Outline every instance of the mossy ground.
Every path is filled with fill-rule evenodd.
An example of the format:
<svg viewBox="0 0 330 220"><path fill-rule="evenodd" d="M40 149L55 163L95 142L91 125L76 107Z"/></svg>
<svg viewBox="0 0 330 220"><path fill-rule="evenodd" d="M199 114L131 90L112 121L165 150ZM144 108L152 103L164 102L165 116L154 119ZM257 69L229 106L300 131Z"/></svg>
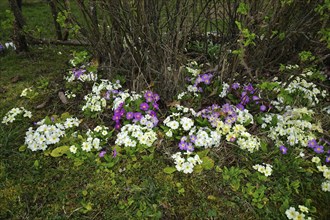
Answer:
<svg viewBox="0 0 330 220"><path fill-rule="evenodd" d="M318 208L315 216L321 219L329 218L328 204L330 204L330 196L314 189L320 188L320 177L311 176L307 173L298 173L301 166L307 165L304 161L298 158L294 164L290 159L280 158L280 154L274 149L267 149L252 155L243 152L230 146L223 145L209 154L215 161L215 166L212 170L190 175L185 175L177 173L169 175L163 172L163 168L173 165L166 148L174 148L164 143L155 150L152 161L144 160L141 156L121 158L114 168L101 167L98 158L92 158L78 166L71 160L64 157L54 158L45 155L41 152L19 151L20 146L24 143L25 132L32 122L22 121L7 126L0 124L0 218L7 219L167 219L284 219L284 213L281 206L290 195L290 204L305 204L307 199L311 199L311 206ZM38 121L47 115L60 114L75 107L71 105L63 105L57 96L57 92L64 87L63 75L68 69L67 61L73 48L61 46L36 45L30 47L30 52L23 54L16 54L12 50L0 56L0 118L13 107L22 106L33 111L32 121ZM23 5L29 27L52 27L49 7L40 1L28 1ZM246 168L252 166L256 161L263 162L273 161L276 169L284 173L274 173L274 181L260 180ZM38 87L40 92L35 98L28 100L20 98L21 91L29 86ZM7 5L2 1L0 5L0 18L2 18ZM37 109L35 108L49 98L53 97L45 107ZM247 192L248 182L255 186L251 193ZM268 185L267 190L259 192L263 185ZM305 177L314 180L306 182ZM8 34L0 41L7 40ZM321 115L322 119L330 117ZM47 34L53 34L52 30Z"/></svg>

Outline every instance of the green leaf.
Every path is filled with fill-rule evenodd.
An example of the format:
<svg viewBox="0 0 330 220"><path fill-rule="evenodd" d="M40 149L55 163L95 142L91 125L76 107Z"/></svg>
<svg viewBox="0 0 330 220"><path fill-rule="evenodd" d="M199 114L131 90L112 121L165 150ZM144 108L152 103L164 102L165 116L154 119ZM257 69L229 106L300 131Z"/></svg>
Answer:
<svg viewBox="0 0 330 220"><path fill-rule="evenodd" d="M242 2L240 2L239 7L237 9L237 13L244 15L247 15L249 10L248 5Z"/></svg>
<svg viewBox="0 0 330 220"><path fill-rule="evenodd" d="M74 166L81 166L83 163L83 161L79 159L75 159L74 164Z"/></svg>
<svg viewBox="0 0 330 220"><path fill-rule="evenodd" d="M267 152L268 151L267 148L267 142L263 141L261 141L261 149L263 152Z"/></svg>
<svg viewBox="0 0 330 220"><path fill-rule="evenodd" d="M214 161L210 158L206 156L201 159L203 161L202 166L203 168L207 170L211 170L214 166Z"/></svg>
<svg viewBox="0 0 330 220"><path fill-rule="evenodd" d="M39 164L40 166L39 161L40 160L35 160L34 162L34 166L35 168L39 168Z"/></svg>
<svg viewBox="0 0 330 220"><path fill-rule="evenodd" d="M167 167L163 169L163 173L164 172L167 174L171 174L175 172L176 170L176 168L174 167Z"/></svg>
<svg viewBox="0 0 330 220"><path fill-rule="evenodd" d="M23 145L19 147L19 152L22 152L26 150L27 146L25 145Z"/></svg>
<svg viewBox="0 0 330 220"><path fill-rule="evenodd" d="M199 164L195 166L194 169L194 173L197 173L198 174L202 172L203 168L201 164Z"/></svg>
<svg viewBox="0 0 330 220"><path fill-rule="evenodd" d="M206 156L208 155L206 154L208 154L210 150L208 149L201 151L197 153L200 158L202 158Z"/></svg>
<svg viewBox="0 0 330 220"><path fill-rule="evenodd" d="M82 193L83 196L87 196L88 192L85 190L83 190Z"/></svg>
<svg viewBox="0 0 330 220"><path fill-rule="evenodd" d="M59 157L63 155L64 154L66 154L69 150L69 146L60 146L62 147L58 147L53 150L50 155L53 157Z"/></svg>
<svg viewBox="0 0 330 220"><path fill-rule="evenodd" d="M66 112L65 112L61 114L61 119L64 120L71 117L70 113Z"/></svg>
<svg viewBox="0 0 330 220"><path fill-rule="evenodd" d="M47 116L45 118L44 124L49 125L53 124L52 123L51 119Z"/></svg>

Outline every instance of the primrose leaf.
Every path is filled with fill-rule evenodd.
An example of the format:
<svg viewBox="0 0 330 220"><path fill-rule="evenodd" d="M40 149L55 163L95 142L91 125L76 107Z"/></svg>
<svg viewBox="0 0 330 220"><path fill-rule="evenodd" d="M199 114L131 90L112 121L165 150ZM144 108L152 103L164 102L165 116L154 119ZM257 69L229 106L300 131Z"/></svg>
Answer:
<svg viewBox="0 0 330 220"><path fill-rule="evenodd" d="M66 154L69 150L69 146L60 146L62 147L58 147L53 150L50 155L53 157L59 157L63 155L64 154Z"/></svg>
<svg viewBox="0 0 330 220"><path fill-rule="evenodd" d="M171 174L175 172L176 170L176 168L174 167L167 167L162 170L167 174Z"/></svg>

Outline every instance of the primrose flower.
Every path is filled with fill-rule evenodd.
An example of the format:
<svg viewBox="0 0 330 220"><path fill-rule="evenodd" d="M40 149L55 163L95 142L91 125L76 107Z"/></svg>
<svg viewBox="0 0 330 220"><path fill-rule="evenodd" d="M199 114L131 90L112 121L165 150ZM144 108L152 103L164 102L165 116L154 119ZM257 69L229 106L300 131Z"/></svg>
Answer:
<svg viewBox="0 0 330 220"><path fill-rule="evenodd" d="M242 111L246 108L243 107L245 106L240 103L236 105L237 108Z"/></svg>
<svg viewBox="0 0 330 220"><path fill-rule="evenodd" d="M191 142L194 143L195 143L195 142L197 139L198 138L194 135L190 135L190 137L189 137Z"/></svg>
<svg viewBox="0 0 330 220"><path fill-rule="evenodd" d="M156 102L160 100L160 96L156 93L154 93L153 96L154 101Z"/></svg>
<svg viewBox="0 0 330 220"><path fill-rule="evenodd" d="M150 98L154 99L153 98L153 92L151 91L146 91L144 95L144 97L145 99Z"/></svg>
<svg viewBox="0 0 330 220"><path fill-rule="evenodd" d="M118 122L115 126L115 129L119 130L120 128L121 127L119 123Z"/></svg>
<svg viewBox="0 0 330 220"><path fill-rule="evenodd" d="M317 164L321 162L319 161L321 161L319 157L313 157L312 160L312 162Z"/></svg>
<svg viewBox="0 0 330 220"><path fill-rule="evenodd" d="M250 99L246 92L242 92L241 97L241 104L244 105L248 104L250 101Z"/></svg>
<svg viewBox="0 0 330 220"><path fill-rule="evenodd" d="M268 164L262 164L264 165L257 164L253 166L253 169L257 170L258 172L262 173L267 177L271 175L272 173L272 165Z"/></svg>
<svg viewBox="0 0 330 220"><path fill-rule="evenodd" d="M232 84L231 87L232 89L237 90L239 87L240 89L240 84L236 82Z"/></svg>
<svg viewBox="0 0 330 220"><path fill-rule="evenodd" d="M260 108L261 113L262 112L266 111L267 107L265 105L261 105Z"/></svg>
<svg viewBox="0 0 330 220"><path fill-rule="evenodd" d="M144 102L145 103L141 103L140 105L140 109L144 111L147 111L149 109L149 105L148 104Z"/></svg>
<svg viewBox="0 0 330 220"><path fill-rule="evenodd" d="M142 117L142 114L140 112L136 112L135 114L134 112L134 119L138 121L140 121Z"/></svg>
<svg viewBox="0 0 330 220"><path fill-rule="evenodd" d="M330 161L330 155L327 155L326 160L325 159L326 163L329 163Z"/></svg>
<svg viewBox="0 0 330 220"><path fill-rule="evenodd" d="M316 146L314 149L314 153L315 152L319 154L324 152L324 147L322 145L318 145L320 146Z"/></svg>
<svg viewBox="0 0 330 220"><path fill-rule="evenodd" d="M186 150L186 142L184 141L180 141L178 147L179 145L179 149L182 150Z"/></svg>
<svg viewBox="0 0 330 220"><path fill-rule="evenodd" d="M308 142L308 147L312 148L316 148L314 147L318 146L318 144L316 140L314 139L310 140Z"/></svg>
<svg viewBox="0 0 330 220"><path fill-rule="evenodd" d="M126 115L126 117L128 120L133 119L134 115L134 113L132 112L127 112Z"/></svg>
<svg viewBox="0 0 330 220"><path fill-rule="evenodd" d="M296 211L294 207L289 207L291 208L287 209L285 213L288 219L296 219L299 214L300 213Z"/></svg>
<svg viewBox="0 0 330 220"><path fill-rule="evenodd" d="M321 184L322 191L326 192L330 192L330 181L328 180L324 182Z"/></svg>
<svg viewBox="0 0 330 220"><path fill-rule="evenodd" d="M298 207L302 213L303 212L308 213L309 211L309 210L306 206L300 205Z"/></svg>
<svg viewBox="0 0 330 220"><path fill-rule="evenodd" d="M246 86L244 88L245 91L248 91L252 94L254 91L254 89L251 83Z"/></svg>
<svg viewBox="0 0 330 220"><path fill-rule="evenodd" d="M69 149L71 153L75 154L77 150L77 147L74 145L72 145L72 147L71 145Z"/></svg>
<svg viewBox="0 0 330 220"><path fill-rule="evenodd" d="M99 155L100 158L104 157L104 156L106 153L106 151L104 150L100 152Z"/></svg>
<svg viewBox="0 0 330 220"><path fill-rule="evenodd" d="M285 146L281 145L283 146L280 146L280 150L282 153L283 154L287 154L287 150L288 150Z"/></svg>

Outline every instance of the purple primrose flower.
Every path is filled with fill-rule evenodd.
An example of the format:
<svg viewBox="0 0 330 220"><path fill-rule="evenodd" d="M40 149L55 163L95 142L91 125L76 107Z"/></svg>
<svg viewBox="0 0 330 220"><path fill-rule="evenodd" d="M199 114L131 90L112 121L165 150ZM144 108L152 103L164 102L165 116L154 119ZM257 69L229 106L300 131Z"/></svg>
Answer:
<svg viewBox="0 0 330 220"><path fill-rule="evenodd" d="M134 112L134 119L138 121L140 121L142 117L142 114L140 112L136 112L135 114Z"/></svg>
<svg viewBox="0 0 330 220"><path fill-rule="evenodd" d="M140 105L140 109L144 111L147 111L149 109L149 105L148 104L144 102L145 103L141 103Z"/></svg>
<svg viewBox="0 0 330 220"><path fill-rule="evenodd" d="M285 146L281 145L283 146L280 146L280 150L282 154L287 154L287 150L288 150Z"/></svg>
<svg viewBox="0 0 330 220"><path fill-rule="evenodd" d="M106 151L104 150L100 152L99 155L100 158L104 157L104 156L106 153Z"/></svg>
<svg viewBox="0 0 330 220"><path fill-rule="evenodd" d="M126 115L126 119L131 120L129 119L133 119L134 115L134 113L132 112L127 112Z"/></svg>
<svg viewBox="0 0 330 220"><path fill-rule="evenodd" d="M308 147L312 148L316 148L314 147L318 146L318 144L316 140L314 139L310 140L308 142Z"/></svg>
<svg viewBox="0 0 330 220"><path fill-rule="evenodd" d="M319 153L319 154L324 152L324 147L321 145L319 145L314 148L314 152Z"/></svg>

